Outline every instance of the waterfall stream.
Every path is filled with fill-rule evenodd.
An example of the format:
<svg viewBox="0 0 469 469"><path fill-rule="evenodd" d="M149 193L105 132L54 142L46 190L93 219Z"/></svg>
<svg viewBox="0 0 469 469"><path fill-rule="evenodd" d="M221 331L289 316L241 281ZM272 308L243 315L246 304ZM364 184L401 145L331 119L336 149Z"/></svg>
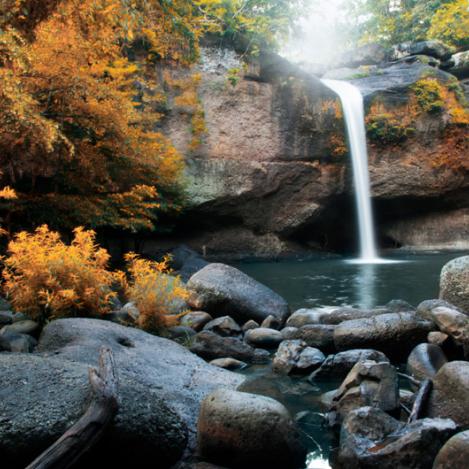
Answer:
<svg viewBox="0 0 469 469"><path fill-rule="evenodd" d="M376 263L380 261L377 251L376 245L374 223L371 203L367 148L363 97L359 89L348 82L326 79L322 79L323 84L335 92L341 100L348 137L352 161L356 203L358 218L360 246L360 262L367 263Z"/></svg>

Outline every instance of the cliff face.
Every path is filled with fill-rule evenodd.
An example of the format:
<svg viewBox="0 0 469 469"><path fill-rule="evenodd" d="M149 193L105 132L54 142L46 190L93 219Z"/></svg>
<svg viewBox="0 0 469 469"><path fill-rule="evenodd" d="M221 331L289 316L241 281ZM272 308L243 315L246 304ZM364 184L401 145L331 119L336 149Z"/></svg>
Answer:
<svg viewBox="0 0 469 469"><path fill-rule="evenodd" d="M344 134L343 118L338 100L321 82L274 55L263 55L257 63L243 68L241 57L231 50L206 48L197 69L189 72L174 71L175 75L197 76L199 126L193 112L174 104L164 122L164 130L186 157L189 207L179 229L183 240L192 242L197 247L204 245L210 253L278 254L306 243L317 247L337 249L352 247L356 236L349 160ZM426 227L434 215L459 218L464 211L457 209L469 207L469 163L467 159L467 115L458 99L457 81L451 75L418 62L400 63L351 76L350 81L361 88L366 101L372 190L381 240L391 245L428 243L424 239L407 233ZM439 239L451 243L451 232Z"/></svg>

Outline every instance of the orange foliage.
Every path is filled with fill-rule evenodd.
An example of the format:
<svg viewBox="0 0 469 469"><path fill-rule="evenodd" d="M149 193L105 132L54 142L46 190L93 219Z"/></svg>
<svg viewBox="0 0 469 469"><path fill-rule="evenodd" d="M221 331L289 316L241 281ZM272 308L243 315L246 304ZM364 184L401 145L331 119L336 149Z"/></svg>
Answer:
<svg viewBox="0 0 469 469"><path fill-rule="evenodd" d="M127 267L130 277L129 282L123 277L124 289L129 300L135 303L140 312L138 323L141 328L148 331L156 332L165 327L176 324L181 314L174 314L174 304L188 298L188 293L178 277L171 276L168 265L170 258L166 257L162 262L156 262L143 259L132 253L126 254Z"/></svg>
<svg viewBox="0 0 469 469"><path fill-rule="evenodd" d="M74 237L70 245L63 244L58 233L50 231L45 225L36 229L34 233L21 232L8 244L8 255L4 260L3 277L5 281L4 290L16 310L30 314L32 318L44 322L48 319L63 316L89 316L106 313L109 309L109 300L115 295L110 288L116 276L107 270L109 254L95 244L95 233L77 227L74 231Z"/></svg>

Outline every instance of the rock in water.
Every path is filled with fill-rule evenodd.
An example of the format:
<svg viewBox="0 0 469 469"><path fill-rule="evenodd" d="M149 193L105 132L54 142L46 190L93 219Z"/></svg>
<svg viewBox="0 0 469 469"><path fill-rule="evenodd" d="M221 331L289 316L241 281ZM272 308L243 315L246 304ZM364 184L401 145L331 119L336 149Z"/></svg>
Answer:
<svg viewBox="0 0 469 469"><path fill-rule="evenodd" d="M445 442L455 433L457 427L451 419L420 419L409 425L404 425L379 409L371 407L362 407L349 413L342 426L340 440L339 462L343 468L352 469L369 469L373 468L386 469L425 469L430 468L436 455Z"/></svg>
<svg viewBox="0 0 469 469"><path fill-rule="evenodd" d="M453 304L464 311L469 313L469 256L463 256L452 260L443 267L440 276L440 298Z"/></svg>
<svg viewBox="0 0 469 469"><path fill-rule="evenodd" d="M324 354L318 349L310 347L302 340L285 340L280 345L273 360L273 370L278 373L284 374L297 373L308 373L313 369L321 365L325 358Z"/></svg>
<svg viewBox="0 0 469 469"><path fill-rule="evenodd" d="M23 468L53 443L72 425L81 417L88 404L91 391L88 376L88 365L58 357L45 357L29 354L0 354L0 450L2 467L12 469ZM128 372L129 366L124 366L121 354L117 354L118 390L120 404L117 416L103 438L92 451L98 461L105 462L108 467L122 468L136 466L143 468L154 467L154 456L158 453L158 467L169 467L181 457L187 443L187 428L180 416L166 404L156 386L151 387L133 379Z"/></svg>
<svg viewBox="0 0 469 469"><path fill-rule="evenodd" d="M214 263L205 267L190 278L187 287L196 294L195 302L197 307L215 316L229 315L242 322L252 319L260 323L270 315L274 316L283 324L289 311L288 305L284 299L268 288L237 269L224 264Z"/></svg>
<svg viewBox="0 0 469 469"><path fill-rule="evenodd" d="M357 349L338 353L334 355L329 355L325 360L319 369L313 372L310 377L310 380L328 379L332 378L337 379L346 377L347 375L357 362L364 360L372 360L378 362L389 362L388 358L381 352L369 349Z"/></svg>
<svg viewBox="0 0 469 469"><path fill-rule="evenodd" d="M431 393L428 408L428 414L432 417L436 417L451 418L464 429L469 429L469 362L462 361L449 362L442 366L436 375L433 379L433 389Z"/></svg>
<svg viewBox="0 0 469 469"><path fill-rule="evenodd" d="M118 325L110 322L92 319L75 318L55 320L45 327L40 338L38 349L43 354L95 366L102 346L110 348L113 352L119 375L142 388L142 394L133 399L145 402L145 390L149 389L188 426L190 439L195 431L200 403L206 395L218 388L235 388L244 380L241 376L209 365L183 347L172 341L151 335L139 330ZM154 462L154 453L150 461Z"/></svg>
<svg viewBox="0 0 469 469"><path fill-rule="evenodd" d="M423 319L413 313L390 313L369 318L346 321L336 326L334 334L334 343L339 351L357 348L370 348L383 352L387 357L397 360L405 360L410 352L418 343L425 342L428 334L435 327L432 322Z"/></svg>
<svg viewBox="0 0 469 469"><path fill-rule="evenodd" d="M469 460L469 430L467 431L461 432L455 435L446 442L439 452L433 464L433 469L467 469Z"/></svg>
<svg viewBox="0 0 469 469"><path fill-rule="evenodd" d="M222 337L210 331L202 331L196 335L190 348L192 352L205 359L210 360L229 357L242 361L250 363L267 363L270 354L264 350L254 348L237 338L231 337Z"/></svg>
<svg viewBox="0 0 469 469"><path fill-rule="evenodd" d="M407 362L407 372L420 381L433 378L441 367L447 362L447 360L441 348L436 345L426 343L422 343L415 347L409 356Z"/></svg>
<svg viewBox="0 0 469 469"><path fill-rule="evenodd" d="M360 407L367 406L371 406L379 408L384 411L389 412L397 411L399 404L399 397L398 382L396 370L393 366L386 362L379 363L369 360L365 360L357 363L349 373L337 391L333 399L332 410L336 412L339 420L344 419L349 412Z"/></svg>
<svg viewBox="0 0 469 469"><path fill-rule="evenodd" d="M211 394L203 401L198 424L198 450L203 459L234 468L247 468L270 469L274 468L291 469L303 467L306 455L306 451L300 442L300 436L295 424L286 408L278 402L270 398L246 393L226 390L219 390Z"/></svg>

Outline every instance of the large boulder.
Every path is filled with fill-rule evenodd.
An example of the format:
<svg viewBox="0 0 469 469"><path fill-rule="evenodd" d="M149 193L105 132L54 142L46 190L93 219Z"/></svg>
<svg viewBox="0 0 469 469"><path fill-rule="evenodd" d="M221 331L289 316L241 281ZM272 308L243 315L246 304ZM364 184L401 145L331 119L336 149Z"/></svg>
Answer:
<svg viewBox="0 0 469 469"><path fill-rule="evenodd" d="M338 421L341 421L351 411L360 407L367 406L377 407L386 412L396 412L399 406L399 394L397 374L396 370L393 366L386 362L377 363L371 360L365 360L357 363L349 373L335 394L332 401L332 409L335 413Z"/></svg>
<svg viewBox="0 0 469 469"><path fill-rule="evenodd" d="M432 322L422 319L414 313L390 313L368 318L347 321L343 322L337 326L334 332L334 343L338 351L359 348L370 348L383 352L388 358L399 360L405 360L410 352L416 345L426 341L427 334L435 328Z"/></svg>
<svg viewBox="0 0 469 469"><path fill-rule="evenodd" d="M407 360L407 372L418 380L431 379L446 362L447 364L447 359L442 350L438 345L423 343L416 346L412 351Z"/></svg>
<svg viewBox="0 0 469 469"><path fill-rule="evenodd" d="M304 467L306 452L301 443L299 432L287 409L280 403L270 398L246 393L224 390L219 390L211 394L203 401L198 424L198 450L203 459L233 468L245 468L250 467L270 469L276 467L296 469Z"/></svg>
<svg viewBox="0 0 469 469"><path fill-rule="evenodd" d="M200 403L206 395L218 388L236 388L244 379L233 373L208 365L200 358L191 353L184 347L172 341L151 335L142 331L95 319L83 319L73 318L54 321L44 328L39 341L38 351L44 356L50 356L95 366L102 346L110 348L113 352L119 375L143 389L151 389L157 397L179 416L189 429L190 443L194 434ZM146 394L143 392L134 398L139 401Z"/></svg>
<svg viewBox="0 0 469 469"><path fill-rule="evenodd" d="M433 465L433 469L467 469L469 458L469 430L458 433L449 439L441 449L436 458Z"/></svg>
<svg viewBox="0 0 469 469"><path fill-rule="evenodd" d="M269 355L267 351L253 348L249 345L238 338L230 337L223 337L209 331L202 331L195 336L190 347L190 351L207 360L230 357L248 363L265 363L268 359Z"/></svg>
<svg viewBox="0 0 469 469"><path fill-rule="evenodd" d="M197 308L208 312L214 316L229 315L242 322L251 319L261 322L271 314L283 322L286 318L289 311L288 305L284 299L267 287L235 268L224 264L214 263L208 265L191 277L187 285L190 290L195 293L195 300Z"/></svg>
<svg viewBox="0 0 469 469"><path fill-rule="evenodd" d="M442 269L440 276L440 298L453 304L464 311L469 312L469 256L463 256L449 261Z"/></svg>
<svg viewBox="0 0 469 469"><path fill-rule="evenodd" d="M446 419L422 419L408 425L404 425L379 409L371 407L362 407L349 413L341 427L340 444L338 459L340 466L349 469L369 469L373 468L388 469L426 469L432 467L433 460L442 446L455 432L457 428L453 421Z"/></svg>
<svg viewBox="0 0 469 469"><path fill-rule="evenodd" d="M469 429L469 362L462 361L449 362L442 366L433 379L433 389L430 396L428 408L428 412L429 416L436 417L451 418L464 429Z"/></svg>
<svg viewBox="0 0 469 469"><path fill-rule="evenodd" d="M92 392L89 382L87 364L68 360L63 357L47 357L28 354L0 354L0 448L1 466L10 469L23 468L55 441L82 416L88 404ZM168 467L175 463L182 455L187 443L187 427L182 418L166 404L157 386L149 386L134 380L123 365L122 354L116 353L118 381L119 411L114 421L94 450L97 460L117 468L136 466L144 468L154 467L153 458L158 453L158 467Z"/></svg>
<svg viewBox="0 0 469 469"><path fill-rule="evenodd" d="M370 349L356 349L337 353L333 355L329 355L318 369L311 374L310 379L311 381L324 379L344 379L357 362L365 360L372 360L378 362L389 362L389 359L381 352Z"/></svg>

